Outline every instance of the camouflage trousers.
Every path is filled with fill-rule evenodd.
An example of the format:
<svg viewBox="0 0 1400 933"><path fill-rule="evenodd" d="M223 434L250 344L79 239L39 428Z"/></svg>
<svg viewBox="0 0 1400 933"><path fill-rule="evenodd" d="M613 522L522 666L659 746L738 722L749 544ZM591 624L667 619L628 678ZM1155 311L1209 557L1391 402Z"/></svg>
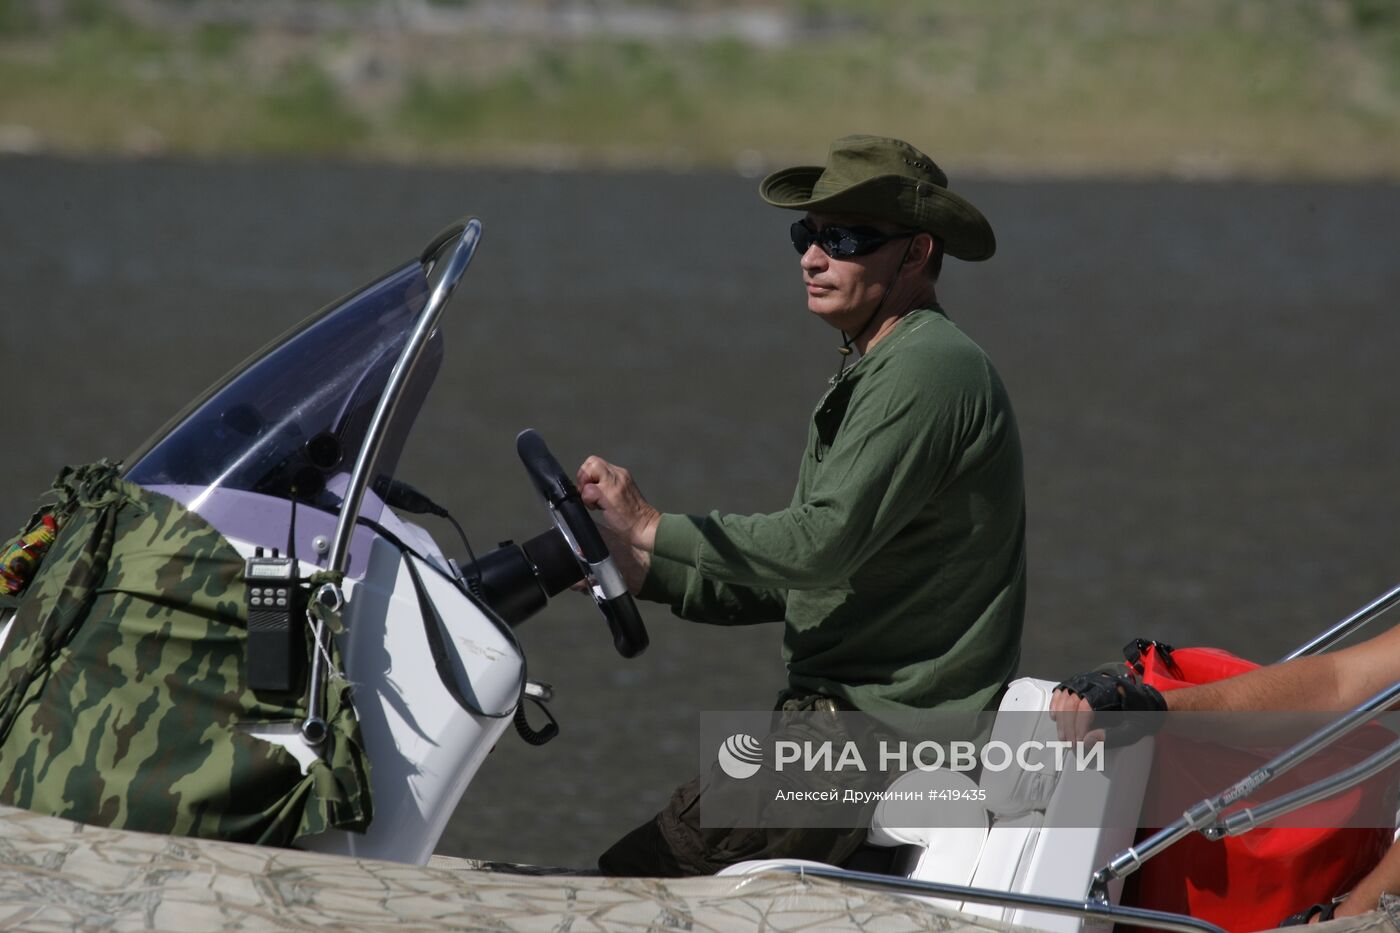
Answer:
<svg viewBox="0 0 1400 933"><path fill-rule="evenodd" d="M749 860L784 858L806 859L840 865L864 843L868 830L868 820L849 828L799 827L715 827L702 825L701 812L706 803L723 810L723 802L713 799L728 787L717 764L677 789L661 812L620 839L599 857L598 866L604 876L679 877L712 874L730 865ZM845 741L839 717L802 716L800 726L784 721L783 713L838 713L852 708L836 699L815 694L784 699L775 712L773 730L789 738L798 736L814 741Z"/></svg>

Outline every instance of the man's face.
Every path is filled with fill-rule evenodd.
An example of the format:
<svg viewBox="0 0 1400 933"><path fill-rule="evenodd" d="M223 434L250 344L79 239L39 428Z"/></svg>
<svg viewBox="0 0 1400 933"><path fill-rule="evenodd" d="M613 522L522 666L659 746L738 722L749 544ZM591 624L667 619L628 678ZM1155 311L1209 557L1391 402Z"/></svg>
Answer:
<svg viewBox="0 0 1400 933"><path fill-rule="evenodd" d="M885 243L870 253L843 258L831 257L815 240L803 253L800 261L810 311L837 329L852 333L860 329L877 306L891 283L910 239L898 238ZM888 235L903 232L896 225L855 215L808 213L803 222L811 231L819 233L828 227L856 228L867 231L872 230Z"/></svg>

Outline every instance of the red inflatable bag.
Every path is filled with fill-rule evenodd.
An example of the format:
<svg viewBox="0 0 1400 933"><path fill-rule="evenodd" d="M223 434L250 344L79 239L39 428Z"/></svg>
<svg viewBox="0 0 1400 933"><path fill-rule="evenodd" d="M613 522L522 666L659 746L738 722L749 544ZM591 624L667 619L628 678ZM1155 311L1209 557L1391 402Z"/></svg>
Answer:
<svg viewBox="0 0 1400 933"><path fill-rule="evenodd" d="M1391 843L1393 831L1375 828L1263 827L1212 842L1195 832L1159 853L1128 879L1122 900L1128 905L1185 914L1206 920L1234 933L1275 928L1287 915L1349 891L1379 860ZM1217 648L1175 648L1141 640L1127 649L1130 665L1139 671L1146 683L1163 692L1239 675L1260 666ZM1191 743L1166 734L1158 737L1148 800L1163 787L1198 781L1200 771L1186 766ZM1376 795L1385 793L1374 780L1337 795L1329 804L1339 818L1380 804ZM1332 747L1343 749L1350 765L1384 746L1385 737L1363 727ZM1240 749L1226 753L1238 757L1241 775L1268 759ZM1193 802L1224 790L1223 783L1201 787ZM1270 800L1279 793L1266 785L1252 802ZM1153 831L1143 830L1139 842Z"/></svg>

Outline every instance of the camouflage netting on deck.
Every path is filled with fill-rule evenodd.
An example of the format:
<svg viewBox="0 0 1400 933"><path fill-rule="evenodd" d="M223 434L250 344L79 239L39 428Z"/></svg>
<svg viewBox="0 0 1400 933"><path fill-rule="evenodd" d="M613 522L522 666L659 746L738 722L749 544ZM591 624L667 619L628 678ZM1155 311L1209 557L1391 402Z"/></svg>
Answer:
<svg viewBox="0 0 1400 933"><path fill-rule="evenodd" d="M305 775L287 751L244 734L240 725L298 721L305 715L296 696L284 702L253 695L244 677L246 633L244 561L215 529L173 500L120 480L116 468L106 462L61 472L54 486L60 533L20 601L0 662L0 802L92 824L200 837L278 844L330 828L363 829L370 819L367 765L346 689L330 689L327 714L331 729L323 757Z"/></svg>
<svg viewBox="0 0 1400 933"><path fill-rule="evenodd" d="M674 930L721 933L737 930L808 931L1003 931L1005 925L961 919L906 898L869 892L824 881L772 875L751 878L635 879L533 876L482 871L471 861L438 858L425 867L226 843L99 829L0 807L0 928L38 930L96 929L166 929L191 933L212 929L503 930L641 931Z"/></svg>
<svg viewBox="0 0 1400 933"><path fill-rule="evenodd" d="M116 930L164 929L190 933L218 929L352 929L366 931L444 930L595 931L685 930L706 933L746 930L890 933L901 931L958 931L990 933L1018 928L938 909L913 899L817 879L771 874L739 878L640 879L506 874L481 870L478 862L436 858L426 867L89 827L0 806L0 928L31 930L107 929ZM1400 933L1394 914L1381 911L1307 928L1318 933Z"/></svg>

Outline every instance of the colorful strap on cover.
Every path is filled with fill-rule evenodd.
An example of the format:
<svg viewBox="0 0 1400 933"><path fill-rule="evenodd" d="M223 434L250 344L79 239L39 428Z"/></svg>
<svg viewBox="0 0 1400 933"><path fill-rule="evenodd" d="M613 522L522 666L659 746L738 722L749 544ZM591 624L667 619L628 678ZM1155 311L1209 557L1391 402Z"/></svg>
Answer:
<svg viewBox="0 0 1400 933"><path fill-rule="evenodd" d="M27 532L9 546L0 557L0 594L15 596L23 592L57 535L58 526L53 514L44 514L38 525Z"/></svg>

